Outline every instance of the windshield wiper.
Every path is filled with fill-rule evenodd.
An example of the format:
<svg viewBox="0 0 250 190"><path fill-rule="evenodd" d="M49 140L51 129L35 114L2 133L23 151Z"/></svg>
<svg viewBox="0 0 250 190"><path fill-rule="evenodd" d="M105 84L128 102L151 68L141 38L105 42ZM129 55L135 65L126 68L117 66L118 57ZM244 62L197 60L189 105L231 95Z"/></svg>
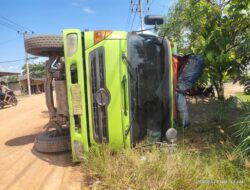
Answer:
<svg viewBox="0 0 250 190"><path fill-rule="evenodd" d="M131 88L133 85L135 93L138 94L138 88L136 84L137 82L138 84L137 74L136 70L133 68L130 62L124 53L122 55L122 59L126 62L128 66L128 70L129 74L131 77L130 77L133 81L130 85ZM139 101L135 98L132 99L133 104L132 108L131 112L132 110L132 118L135 122L135 117L136 111L137 101ZM131 123L130 126L128 130L128 134L132 125Z"/></svg>
<svg viewBox="0 0 250 190"><path fill-rule="evenodd" d="M122 54L122 58L125 62L126 60L126 62L128 66L128 70L130 75L133 80L137 79L136 78L136 72L134 68L132 66L130 62L124 53Z"/></svg>

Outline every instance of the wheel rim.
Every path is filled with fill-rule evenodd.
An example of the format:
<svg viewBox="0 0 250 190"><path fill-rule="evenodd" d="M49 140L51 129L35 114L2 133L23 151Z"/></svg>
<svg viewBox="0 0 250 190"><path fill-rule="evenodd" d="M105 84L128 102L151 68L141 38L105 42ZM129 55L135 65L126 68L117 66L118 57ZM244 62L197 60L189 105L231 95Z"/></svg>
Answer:
<svg viewBox="0 0 250 190"><path fill-rule="evenodd" d="M244 89L245 94L249 95L250 93L250 87L248 87Z"/></svg>
<svg viewBox="0 0 250 190"><path fill-rule="evenodd" d="M13 106L16 106L17 104L17 99L15 98L13 98L11 102L12 107Z"/></svg>

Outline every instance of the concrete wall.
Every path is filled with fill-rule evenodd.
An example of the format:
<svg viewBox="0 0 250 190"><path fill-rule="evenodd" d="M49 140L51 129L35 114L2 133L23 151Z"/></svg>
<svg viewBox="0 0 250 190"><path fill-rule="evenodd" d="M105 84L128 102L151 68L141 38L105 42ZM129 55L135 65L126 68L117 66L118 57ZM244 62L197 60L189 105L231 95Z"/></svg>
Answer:
<svg viewBox="0 0 250 190"><path fill-rule="evenodd" d="M39 80L32 80L31 78L31 93L34 94L40 93L44 92L45 81ZM23 94L27 94L28 92L28 88L27 81L26 79L24 80L20 80L20 89L22 93Z"/></svg>
<svg viewBox="0 0 250 190"><path fill-rule="evenodd" d="M17 95L20 95L21 94L19 82L14 82L16 83L8 83L8 88L9 88L13 91L15 91L13 92Z"/></svg>

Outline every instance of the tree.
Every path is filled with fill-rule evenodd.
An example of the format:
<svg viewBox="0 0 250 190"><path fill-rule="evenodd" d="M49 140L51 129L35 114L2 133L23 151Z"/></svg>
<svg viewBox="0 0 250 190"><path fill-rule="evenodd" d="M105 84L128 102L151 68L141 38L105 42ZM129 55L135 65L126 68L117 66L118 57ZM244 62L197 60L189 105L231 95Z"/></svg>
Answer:
<svg viewBox="0 0 250 190"><path fill-rule="evenodd" d="M224 99L224 87L223 85L226 79L230 78L237 79L243 72L250 60L250 26L249 9L250 5L248 0L179 0L177 4L172 8L166 18L166 22L163 31L166 33L169 38L175 41L179 44L181 53L194 53L203 55L205 57L206 67L204 73L212 83L215 86L219 99Z"/></svg>
<svg viewBox="0 0 250 190"><path fill-rule="evenodd" d="M18 76L16 75L12 75L14 76L8 76L7 79L8 83L14 82L18 82Z"/></svg>
<svg viewBox="0 0 250 190"><path fill-rule="evenodd" d="M29 68L30 76L36 78L40 78L45 76L45 62L40 62L42 63L33 64L29 64ZM27 73L26 68L26 64L24 64L22 68L23 72L21 73L24 75Z"/></svg>

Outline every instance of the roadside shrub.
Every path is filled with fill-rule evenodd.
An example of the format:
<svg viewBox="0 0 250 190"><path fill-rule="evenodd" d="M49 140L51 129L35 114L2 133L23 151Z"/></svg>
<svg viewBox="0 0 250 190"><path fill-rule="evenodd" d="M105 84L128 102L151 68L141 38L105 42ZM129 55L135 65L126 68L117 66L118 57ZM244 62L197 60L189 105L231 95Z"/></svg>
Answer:
<svg viewBox="0 0 250 190"><path fill-rule="evenodd" d="M236 128L236 133L235 131L234 135L237 139L238 145L236 148L236 151L241 151L246 155L250 155L250 102L248 102L240 101L240 108L246 113L241 117L240 117L236 123L232 126Z"/></svg>

